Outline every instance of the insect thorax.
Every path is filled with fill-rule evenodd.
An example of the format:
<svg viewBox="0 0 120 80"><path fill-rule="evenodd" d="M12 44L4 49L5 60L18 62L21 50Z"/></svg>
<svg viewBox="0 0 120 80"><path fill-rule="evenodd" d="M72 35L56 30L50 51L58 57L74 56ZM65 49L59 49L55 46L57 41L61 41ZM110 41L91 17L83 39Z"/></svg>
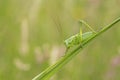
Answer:
<svg viewBox="0 0 120 80"><path fill-rule="evenodd" d="M65 44L67 48L69 48L75 45L77 45L81 43L80 38L80 34L75 34L77 35L74 35L64 41L64 45Z"/></svg>

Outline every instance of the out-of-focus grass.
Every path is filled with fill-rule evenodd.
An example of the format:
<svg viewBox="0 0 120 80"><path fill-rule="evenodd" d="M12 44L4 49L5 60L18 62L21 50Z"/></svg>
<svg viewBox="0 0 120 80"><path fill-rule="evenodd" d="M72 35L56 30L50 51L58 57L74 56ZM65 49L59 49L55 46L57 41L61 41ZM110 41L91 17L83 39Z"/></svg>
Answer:
<svg viewBox="0 0 120 80"><path fill-rule="evenodd" d="M118 0L63 0L15 0L1 0L0 3L0 80L28 80L32 79L35 75L42 71L62 55L60 51L64 51L64 47L59 46L63 45L62 41L72 35L78 32L79 28L76 22L77 22L78 19L83 19L93 26L94 29L98 30L104 25L105 25L117 17L120 16L120 12L119 7L120 1ZM120 27L119 29L120 24L118 24L113 28L103 35L95 40L80 54L69 63L59 72L55 75L54 80L110 80L120 80L120 68L119 70L120 64L120 57L119 59L120 53L120 35Z"/></svg>

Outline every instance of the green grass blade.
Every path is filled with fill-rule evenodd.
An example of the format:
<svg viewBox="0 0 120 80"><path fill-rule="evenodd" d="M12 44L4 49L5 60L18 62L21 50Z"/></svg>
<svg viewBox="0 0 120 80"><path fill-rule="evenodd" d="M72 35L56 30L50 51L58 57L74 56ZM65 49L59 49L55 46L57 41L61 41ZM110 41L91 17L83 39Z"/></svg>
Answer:
<svg viewBox="0 0 120 80"><path fill-rule="evenodd" d="M120 21L120 18L117 19L110 24L105 27L98 32L94 35L89 38L88 40L83 43L82 44L82 48L81 45L74 49L68 53L66 54L57 61L56 63L49 67L41 73L34 77L32 80L47 80L58 71L66 64L68 63L66 62L68 62L76 55L90 42L95 38L101 34L109 29L114 25Z"/></svg>

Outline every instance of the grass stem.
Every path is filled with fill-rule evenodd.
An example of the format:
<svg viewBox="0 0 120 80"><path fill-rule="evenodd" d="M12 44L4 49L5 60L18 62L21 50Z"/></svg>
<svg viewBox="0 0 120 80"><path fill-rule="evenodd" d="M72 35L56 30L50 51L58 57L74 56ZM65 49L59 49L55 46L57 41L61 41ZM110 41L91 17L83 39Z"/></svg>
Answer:
<svg viewBox="0 0 120 80"><path fill-rule="evenodd" d="M80 44L77 48L76 48L70 52L66 54L62 57L54 64L46 69L42 72L33 78L32 80L47 80L58 71L66 64L76 55L90 42L98 36L104 32L105 32L112 27L117 23L120 21L120 17L115 20L110 24L105 27L104 27L98 32L94 35L89 38L88 40L83 43L82 44L82 48Z"/></svg>

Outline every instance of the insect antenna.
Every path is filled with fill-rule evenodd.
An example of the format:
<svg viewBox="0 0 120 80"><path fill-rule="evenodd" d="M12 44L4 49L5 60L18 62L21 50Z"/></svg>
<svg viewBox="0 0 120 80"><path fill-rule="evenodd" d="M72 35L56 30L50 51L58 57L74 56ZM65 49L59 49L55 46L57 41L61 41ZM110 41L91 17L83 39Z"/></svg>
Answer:
<svg viewBox="0 0 120 80"><path fill-rule="evenodd" d="M57 30L61 39L63 40L63 31L61 25L62 27L60 20L58 16L52 15L54 16L51 16L52 19L55 24L55 28L57 28Z"/></svg>

